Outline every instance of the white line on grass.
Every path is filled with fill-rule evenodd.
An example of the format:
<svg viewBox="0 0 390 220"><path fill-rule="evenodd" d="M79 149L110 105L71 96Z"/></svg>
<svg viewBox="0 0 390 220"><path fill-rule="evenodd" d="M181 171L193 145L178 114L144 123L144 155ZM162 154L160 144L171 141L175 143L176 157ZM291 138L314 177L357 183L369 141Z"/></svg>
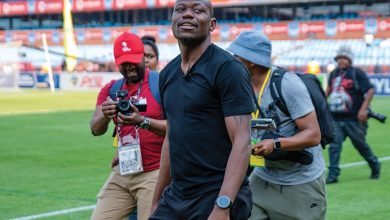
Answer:
<svg viewBox="0 0 390 220"><path fill-rule="evenodd" d="M70 213L82 211L94 209L95 207L95 205L90 205L92 206L86 206L75 208L61 210L44 213L30 216L23 217L12 219L13 220L26 220L42 218L59 215L69 214Z"/></svg>
<svg viewBox="0 0 390 220"><path fill-rule="evenodd" d="M89 205L91 206L86 206L75 208L61 210L44 213L30 216L23 217L12 219L10 220L28 220L42 218L59 215L63 215L75 212L90 210L95 208L95 205ZM344 164L340 165L340 168L347 168L364 165L368 163L365 161L358 161L360 162L356 162ZM379 158L379 161L386 161L390 160L390 156L385 157Z"/></svg>
<svg viewBox="0 0 390 220"><path fill-rule="evenodd" d="M367 164L367 162L365 161L358 161L360 162L356 162L344 164L340 165L340 168L348 168L358 166ZM385 157L379 158L379 161L386 161L390 160L390 156Z"/></svg>

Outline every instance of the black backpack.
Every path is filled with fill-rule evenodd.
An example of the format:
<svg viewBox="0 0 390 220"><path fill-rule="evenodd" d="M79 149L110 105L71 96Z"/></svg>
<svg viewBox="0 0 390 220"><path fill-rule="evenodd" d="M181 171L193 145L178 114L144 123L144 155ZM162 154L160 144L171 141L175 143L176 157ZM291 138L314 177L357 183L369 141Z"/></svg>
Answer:
<svg viewBox="0 0 390 220"><path fill-rule="evenodd" d="M306 86L310 94L311 99L316 112L317 118L321 133L321 144L323 148L328 144L333 142L335 138L334 131L334 127L332 119L331 113L328 108L327 101L324 90L322 89L321 84L317 77L312 74L307 74L295 73L303 82ZM270 85L271 95L273 100L276 105L285 115L290 116L284 100L281 94L281 87L282 79L287 70L280 68L276 68L273 73L270 81Z"/></svg>

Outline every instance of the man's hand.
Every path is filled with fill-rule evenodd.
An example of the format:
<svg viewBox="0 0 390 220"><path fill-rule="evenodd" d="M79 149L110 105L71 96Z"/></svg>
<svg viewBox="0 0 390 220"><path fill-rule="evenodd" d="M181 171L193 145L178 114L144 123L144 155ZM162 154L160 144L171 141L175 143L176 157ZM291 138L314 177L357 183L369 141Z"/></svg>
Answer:
<svg viewBox="0 0 390 220"><path fill-rule="evenodd" d="M358 113L357 118L358 116L358 121L361 123L366 123L368 119L368 114L367 109L363 108L365 109L361 108Z"/></svg>
<svg viewBox="0 0 390 220"><path fill-rule="evenodd" d="M118 115L118 119L117 117L118 123L119 123L123 125L130 125L134 126L138 125L142 122L144 121L145 117L141 115L138 109L132 104L130 104L131 107L133 112L129 115L125 115L119 112Z"/></svg>
<svg viewBox="0 0 390 220"><path fill-rule="evenodd" d="M272 139L266 139L259 142L254 145L252 145L252 154L261 156L265 156L273 152L274 150L274 140Z"/></svg>
<svg viewBox="0 0 390 220"><path fill-rule="evenodd" d="M112 168L119 164L119 159L118 150L117 150L114 157L113 158L111 162L111 166Z"/></svg>
<svg viewBox="0 0 390 220"><path fill-rule="evenodd" d="M117 114L116 105L115 101L114 101L109 97L107 97L106 102L105 100L102 104L102 112L105 117L109 119L113 119Z"/></svg>
<svg viewBox="0 0 390 220"><path fill-rule="evenodd" d="M158 202L154 203L153 201L151 208L151 210L150 215L151 215L157 210L159 202L158 204Z"/></svg>
<svg viewBox="0 0 390 220"><path fill-rule="evenodd" d="M230 220L230 209L222 209L215 205L209 217L208 216L208 220Z"/></svg>

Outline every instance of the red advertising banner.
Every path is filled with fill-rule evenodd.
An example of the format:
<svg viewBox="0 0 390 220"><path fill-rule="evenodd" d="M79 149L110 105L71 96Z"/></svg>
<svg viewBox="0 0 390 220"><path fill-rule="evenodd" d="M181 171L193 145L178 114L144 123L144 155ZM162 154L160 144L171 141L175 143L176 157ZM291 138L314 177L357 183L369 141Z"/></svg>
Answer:
<svg viewBox="0 0 390 220"><path fill-rule="evenodd" d="M22 15L26 15L28 12L28 8L27 1L23 1L19 2L2 2L0 5L1 6L0 13L1 16L5 16Z"/></svg>
<svg viewBox="0 0 390 220"><path fill-rule="evenodd" d="M300 22L299 27L299 33L303 34L312 33L324 33L325 29L325 23L323 22Z"/></svg>
<svg viewBox="0 0 390 220"><path fill-rule="evenodd" d="M72 0L72 11L77 12L88 12L108 10L126 10L131 9L152 8L173 7L176 1L177 0ZM55 14L62 13L63 0L37 0L33 1L21 0L20 1L10 2L0 2L0 16L24 15L31 14ZM236 5L252 5L256 3L252 0L212 0L213 5L217 7Z"/></svg>
<svg viewBox="0 0 390 220"><path fill-rule="evenodd" d="M0 42L5 42L6 41L5 36L5 32L3 31L4 32L0 32Z"/></svg>
<svg viewBox="0 0 390 220"><path fill-rule="evenodd" d="M278 34L287 35L288 33L288 27L287 23L267 23L269 24L264 24L263 30L264 34L269 35L280 35Z"/></svg>
<svg viewBox="0 0 390 220"><path fill-rule="evenodd" d="M113 10L118 10L133 9L146 8L146 5L145 0L114 0L113 5Z"/></svg>
<svg viewBox="0 0 390 220"><path fill-rule="evenodd" d="M213 7L214 6L224 6L235 5L239 4L242 5L252 2L253 4L253 1L247 0L212 0Z"/></svg>
<svg viewBox="0 0 390 220"><path fill-rule="evenodd" d="M173 7L176 1L177 0L156 0L157 4L156 3L156 7Z"/></svg>
<svg viewBox="0 0 390 220"><path fill-rule="evenodd" d="M73 12L82 12L101 11L105 10L104 0L73 0L72 9Z"/></svg>
<svg viewBox="0 0 390 220"><path fill-rule="evenodd" d="M35 2L35 5L34 10L35 14L49 14L58 13L62 13L63 7L63 0L39 0Z"/></svg>
<svg viewBox="0 0 390 220"><path fill-rule="evenodd" d="M348 20L344 21L339 21L337 27L337 28L340 33L349 32L359 32L364 31L365 27L364 25L364 21L362 20Z"/></svg>
<svg viewBox="0 0 390 220"><path fill-rule="evenodd" d="M240 33L247 30L252 30L261 31L267 35L273 40L284 40L313 38L320 39L363 39L363 36L368 33L373 34L375 38L381 38L390 36L390 19L360 20L326 21L304 22L298 22L294 21L290 22L268 23L251 23L225 24L217 25L216 29L211 33L214 41L224 42L225 41L231 41ZM75 33L77 44L110 44L121 33L127 31L137 34L139 36L150 35L154 36L159 43L171 43L176 42L171 29L170 25L157 25L155 26L114 27L112 28L83 28L75 29ZM0 42L22 41L29 44L36 45L41 45L41 36L44 32L50 45L63 45L63 33L62 29L53 29L51 30L27 30L5 31L0 31Z"/></svg>
<svg viewBox="0 0 390 220"><path fill-rule="evenodd" d="M20 31L16 32L12 32L12 36L11 34L12 38L11 36L12 41L18 41L27 42L28 40L28 35L27 31Z"/></svg>
<svg viewBox="0 0 390 220"><path fill-rule="evenodd" d="M379 23L379 30L382 31L390 31L390 19L382 19L384 20L380 20Z"/></svg>

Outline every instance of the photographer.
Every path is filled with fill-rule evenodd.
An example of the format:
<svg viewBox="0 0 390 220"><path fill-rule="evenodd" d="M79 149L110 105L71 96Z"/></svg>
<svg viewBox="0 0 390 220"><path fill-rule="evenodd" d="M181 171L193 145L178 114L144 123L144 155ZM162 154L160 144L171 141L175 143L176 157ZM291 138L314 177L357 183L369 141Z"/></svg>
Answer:
<svg viewBox="0 0 390 220"><path fill-rule="evenodd" d="M272 137L263 132L257 135L261 141L253 145L253 154L265 157L265 166L255 168L249 178L251 188L253 195L253 206L250 220L271 219L325 219L326 207L326 197L324 176L325 164L322 154L322 149L320 144L321 134L314 107L311 100L309 92L302 80L295 73L287 72L282 76L281 87L281 94L284 98L289 115L284 114L275 104L276 103L271 94L271 78L277 75L278 68L272 66L271 58L272 46L270 41L263 33L251 31L245 31L238 36L227 49L235 55L248 69L251 75L253 89L256 94L261 111L252 114L253 121L259 117L274 119L279 126ZM295 154L303 151L312 156L312 161L307 163L289 158L274 160L268 159L270 155L277 153Z"/></svg>
<svg viewBox="0 0 390 220"><path fill-rule="evenodd" d="M114 47L115 62L124 78L123 82L116 92L116 101L111 98L111 89L118 81L114 80L103 87L100 92L97 101L96 108L90 123L91 133L96 136L104 134L107 130L111 119L115 122L119 157L118 152L112 162L112 172L99 193L96 207L92 215L92 219L123 219L129 216L137 206L138 212L138 219L143 220L149 218L152 198L159 171L161 148L165 134L166 124L163 119L161 106L153 93L153 85L157 87L159 83L151 84L150 79L151 71L145 67L144 58L144 46L140 38L133 34L125 32L115 40Z"/></svg>
<svg viewBox="0 0 390 220"><path fill-rule="evenodd" d="M348 137L350 138L352 143L369 165L371 169L371 179L378 179L380 176L380 164L377 158L372 151L366 140L367 129L368 127L367 121L369 114L368 109L374 93L374 89L372 85L364 72L360 69L352 66L353 54L349 47L343 46L338 49L336 57L334 58L338 65L336 69L330 73L326 94L328 97L328 104L334 120L335 130L335 141L329 146L329 171L326 183L328 184L337 183L340 172L339 164L342 146L343 141Z"/></svg>

